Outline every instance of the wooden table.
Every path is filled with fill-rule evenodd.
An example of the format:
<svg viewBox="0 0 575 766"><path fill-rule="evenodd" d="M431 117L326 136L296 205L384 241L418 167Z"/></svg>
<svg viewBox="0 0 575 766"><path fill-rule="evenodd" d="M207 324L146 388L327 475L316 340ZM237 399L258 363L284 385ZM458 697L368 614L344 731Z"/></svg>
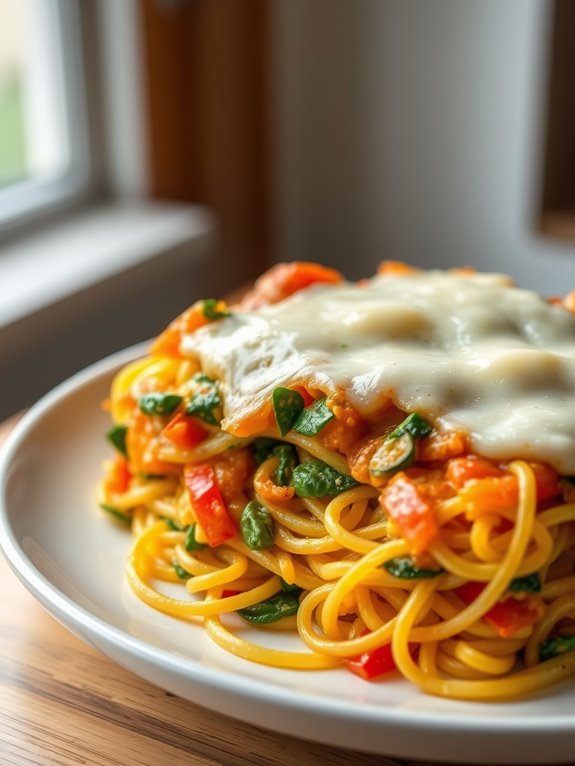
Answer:
<svg viewBox="0 0 575 766"><path fill-rule="evenodd" d="M315 766L388 766L411 763L311 743L259 729L207 710L164 691L130 673L76 638L49 616L17 580L0 554L0 766L58 765L117 766L160 766L164 764L208 766L288 765ZM7 434L12 421L0 427L0 443Z"/></svg>

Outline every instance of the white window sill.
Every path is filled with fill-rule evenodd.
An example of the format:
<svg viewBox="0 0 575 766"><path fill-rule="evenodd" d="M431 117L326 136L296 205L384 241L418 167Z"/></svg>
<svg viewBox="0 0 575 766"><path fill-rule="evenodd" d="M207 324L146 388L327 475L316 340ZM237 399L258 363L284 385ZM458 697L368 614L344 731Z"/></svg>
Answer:
<svg viewBox="0 0 575 766"><path fill-rule="evenodd" d="M89 364L119 349L155 335L184 308L198 298L230 289L229 278L214 268L215 228L213 217L206 209L188 205L151 202L126 205L108 205L69 217L66 221L3 247L0 254L0 420L32 403L60 381Z"/></svg>
<svg viewBox="0 0 575 766"><path fill-rule="evenodd" d="M205 252L207 240L212 240L214 225L212 214L202 208L178 204L152 202L127 205L106 205L77 215L71 219L2 248L0 255L0 329L86 289L136 267L180 246L194 243L202 247L193 248L188 257L192 258Z"/></svg>

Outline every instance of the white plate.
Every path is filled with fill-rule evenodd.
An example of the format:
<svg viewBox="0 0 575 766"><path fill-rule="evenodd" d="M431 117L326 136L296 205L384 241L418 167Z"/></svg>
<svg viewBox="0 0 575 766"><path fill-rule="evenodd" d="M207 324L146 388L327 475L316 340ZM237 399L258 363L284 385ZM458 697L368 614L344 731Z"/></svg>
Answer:
<svg viewBox="0 0 575 766"><path fill-rule="evenodd" d="M9 562L23 583L57 619L81 638L137 674L178 695L228 715L284 733L341 746L401 757L467 762L531 763L572 762L575 751L575 683L566 683L534 699L517 703L475 704L428 697L400 678L370 685L344 670L314 672L283 671L259 666L231 656L210 642L200 626L161 615L138 601L129 591L122 573L131 538L97 508L93 494L103 460L111 453L103 438L110 422L101 408L114 370L143 350L139 347L107 359L64 383L38 403L18 425L6 444L0 464L0 541ZM274 635L266 640L294 649L298 639Z"/></svg>

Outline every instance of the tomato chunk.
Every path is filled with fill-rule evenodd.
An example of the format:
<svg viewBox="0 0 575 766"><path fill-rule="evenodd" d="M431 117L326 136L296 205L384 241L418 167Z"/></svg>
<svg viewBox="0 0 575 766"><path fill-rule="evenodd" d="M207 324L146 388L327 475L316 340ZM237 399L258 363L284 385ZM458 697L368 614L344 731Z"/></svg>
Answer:
<svg viewBox="0 0 575 766"><path fill-rule="evenodd" d="M274 304L295 293L316 283L324 283L337 284L343 281L342 275L335 270L315 263L297 261L288 263L280 263L270 269L257 280L252 290L247 293L240 305L243 310L252 310L260 306Z"/></svg>
<svg viewBox="0 0 575 766"><path fill-rule="evenodd" d="M194 418L187 416L183 413L178 413L167 425L163 430L162 434L175 445L180 448L186 450L191 449L205 439L207 432Z"/></svg>
<svg viewBox="0 0 575 766"><path fill-rule="evenodd" d="M438 527L432 500L426 497L424 484L418 485L403 472L399 472L387 483L380 496L380 502L398 528L403 538L408 542L412 554L417 555L425 551L438 532Z"/></svg>
<svg viewBox="0 0 575 766"><path fill-rule="evenodd" d="M504 639L512 636L522 629L538 622L542 615L542 607L539 601L533 598L518 599L511 597L497 603L484 615L484 620L494 628ZM455 589L455 593L467 604L472 603L486 587L486 583L474 582L469 582Z"/></svg>
<svg viewBox="0 0 575 766"><path fill-rule="evenodd" d="M111 470L107 475L104 483L107 490L114 493L125 493L129 488L132 476L128 461L121 455L116 455Z"/></svg>
<svg viewBox="0 0 575 766"><path fill-rule="evenodd" d="M208 544L212 547L216 547L236 535L236 528L234 522L229 513L217 484L215 472L211 465L205 464L187 464L184 469L184 480L196 518L205 534Z"/></svg>

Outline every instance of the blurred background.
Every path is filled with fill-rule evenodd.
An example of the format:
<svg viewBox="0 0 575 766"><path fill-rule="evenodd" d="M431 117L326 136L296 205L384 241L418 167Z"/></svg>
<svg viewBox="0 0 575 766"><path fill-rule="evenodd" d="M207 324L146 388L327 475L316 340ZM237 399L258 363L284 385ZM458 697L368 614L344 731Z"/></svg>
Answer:
<svg viewBox="0 0 575 766"><path fill-rule="evenodd" d="M108 353L154 335L183 308L199 297L220 296L249 282L271 263L283 260L313 260L334 266L353 279L371 274L382 259L396 259L427 267L465 265L511 273L521 285L560 295L575 287L575 3L570 0L217 0L0 0L0 419L28 405L58 381Z"/></svg>

